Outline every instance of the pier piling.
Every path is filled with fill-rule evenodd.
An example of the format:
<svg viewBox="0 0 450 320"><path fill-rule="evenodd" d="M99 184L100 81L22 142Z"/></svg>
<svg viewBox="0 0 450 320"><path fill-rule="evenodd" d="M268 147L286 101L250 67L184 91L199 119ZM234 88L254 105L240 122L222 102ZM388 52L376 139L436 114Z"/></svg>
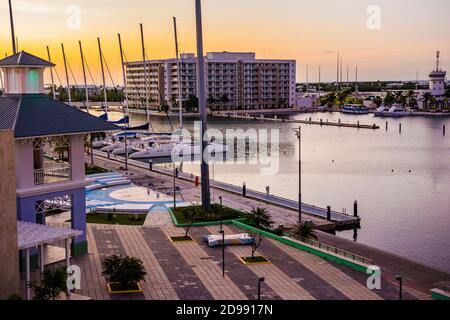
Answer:
<svg viewBox="0 0 450 320"><path fill-rule="evenodd" d="M400 122L399 127L399 133L402 133L402 125Z"/></svg>
<svg viewBox="0 0 450 320"><path fill-rule="evenodd" d="M359 130L360 126L360 121L358 121L357 123L357 127Z"/></svg>
<svg viewBox="0 0 450 320"><path fill-rule="evenodd" d="M386 131L388 131L388 121L386 121Z"/></svg>
<svg viewBox="0 0 450 320"><path fill-rule="evenodd" d="M327 221L331 221L331 206L327 206Z"/></svg>
<svg viewBox="0 0 450 320"><path fill-rule="evenodd" d="M445 137L446 133L446 127L447 126L443 125L443 134Z"/></svg>
<svg viewBox="0 0 450 320"><path fill-rule="evenodd" d="M354 217L358 217L358 204L356 200L355 199L354 206Z"/></svg>
<svg viewBox="0 0 450 320"><path fill-rule="evenodd" d="M150 158L149 163L149 171L153 171L153 162Z"/></svg>
<svg viewBox="0 0 450 320"><path fill-rule="evenodd" d="M242 190L242 193L243 197L246 197L246 186L245 182L244 182Z"/></svg>

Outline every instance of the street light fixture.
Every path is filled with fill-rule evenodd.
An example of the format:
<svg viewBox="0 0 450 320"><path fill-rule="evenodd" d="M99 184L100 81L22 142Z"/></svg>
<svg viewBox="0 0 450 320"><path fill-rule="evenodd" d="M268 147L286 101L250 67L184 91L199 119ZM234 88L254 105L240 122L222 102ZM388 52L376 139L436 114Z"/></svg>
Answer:
<svg viewBox="0 0 450 320"><path fill-rule="evenodd" d="M395 279L399 282L399 300L403 300L403 280L402 276L398 275L396 277L395 275Z"/></svg>
<svg viewBox="0 0 450 320"><path fill-rule="evenodd" d="M220 230L223 230L223 213L222 200L223 200L222 196L219 196L220 204Z"/></svg>
<svg viewBox="0 0 450 320"><path fill-rule="evenodd" d="M257 299L258 301L261 300L261 283L265 281L265 279L266 278L262 277L258 279L258 297Z"/></svg>
<svg viewBox="0 0 450 320"><path fill-rule="evenodd" d="M299 223L301 223L302 219L302 182L301 175L302 171L302 167L301 158L302 154L301 149L301 127L300 125L298 129L292 129L295 133L299 143L299 178L298 197L298 209Z"/></svg>
<svg viewBox="0 0 450 320"><path fill-rule="evenodd" d="M219 230L220 234L222 234L222 276L225 277L225 231L223 230Z"/></svg>

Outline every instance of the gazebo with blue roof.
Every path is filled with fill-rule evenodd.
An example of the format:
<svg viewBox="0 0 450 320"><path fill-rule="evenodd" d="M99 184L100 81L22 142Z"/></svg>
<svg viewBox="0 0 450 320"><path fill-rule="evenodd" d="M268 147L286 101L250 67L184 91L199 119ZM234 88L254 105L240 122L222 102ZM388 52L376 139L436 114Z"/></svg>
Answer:
<svg viewBox="0 0 450 320"><path fill-rule="evenodd" d="M13 130L15 142L17 197L17 219L26 222L45 224L46 213L57 208L71 208L71 228L84 232L74 240L71 247L72 257L87 253L86 224L86 203L85 188L88 184L85 175L85 163L84 144L87 134L120 130L120 128L96 117L63 103L56 101L45 94L43 76L45 68L54 66L52 63L22 51L0 61L0 67L4 76L4 95L0 97L0 130L5 129Z"/></svg>

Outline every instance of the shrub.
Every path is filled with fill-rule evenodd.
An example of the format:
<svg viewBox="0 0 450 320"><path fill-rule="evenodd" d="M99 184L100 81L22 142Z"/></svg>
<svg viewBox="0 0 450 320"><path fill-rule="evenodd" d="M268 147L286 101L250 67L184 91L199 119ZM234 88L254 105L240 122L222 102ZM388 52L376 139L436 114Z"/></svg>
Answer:
<svg viewBox="0 0 450 320"><path fill-rule="evenodd" d="M55 300L63 293L67 293L67 271L63 268L59 268L52 270L46 270L44 273L43 279L40 284L33 282L29 283L28 287L34 290L34 296L33 300Z"/></svg>
<svg viewBox="0 0 450 320"><path fill-rule="evenodd" d="M129 287L134 283L142 281L145 281L146 272L142 261L138 258L134 257L122 257L117 255L113 255L105 259L102 264L103 266L103 270L102 275L106 276L107 280L110 282L116 282L120 284L121 288L125 289Z"/></svg>

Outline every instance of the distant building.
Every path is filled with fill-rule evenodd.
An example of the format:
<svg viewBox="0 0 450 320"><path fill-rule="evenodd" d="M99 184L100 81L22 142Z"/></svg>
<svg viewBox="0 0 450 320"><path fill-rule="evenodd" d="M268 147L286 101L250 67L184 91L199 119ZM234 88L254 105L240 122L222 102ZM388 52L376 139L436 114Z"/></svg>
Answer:
<svg viewBox="0 0 450 320"><path fill-rule="evenodd" d="M305 109L316 108L318 103L318 94L313 94L297 93L296 96L295 103L295 107L298 109Z"/></svg>
<svg viewBox="0 0 450 320"><path fill-rule="evenodd" d="M440 67L440 63L439 59L440 57L440 53L439 51L437 52L436 69L430 72L429 77L429 86L431 94L435 97L440 97L444 96L445 92L446 75L446 71L442 70Z"/></svg>
<svg viewBox="0 0 450 320"><path fill-rule="evenodd" d="M286 108L295 106L296 64L295 60L280 60L256 59L255 53L208 52L205 59L206 69L206 80L208 103L209 108L228 110L243 109L265 109ZM197 96L197 60L194 54L182 54L180 61L180 71L178 71L176 59L156 60L150 60L146 62L150 105L151 109L157 109L166 103L172 108L176 106L174 102L179 100L178 77L181 76L181 98L183 102L189 99L189 96ZM145 90L144 63L143 61L125 63L129 104L131 108L141 109L145 108L146 95Z"/></svg>

